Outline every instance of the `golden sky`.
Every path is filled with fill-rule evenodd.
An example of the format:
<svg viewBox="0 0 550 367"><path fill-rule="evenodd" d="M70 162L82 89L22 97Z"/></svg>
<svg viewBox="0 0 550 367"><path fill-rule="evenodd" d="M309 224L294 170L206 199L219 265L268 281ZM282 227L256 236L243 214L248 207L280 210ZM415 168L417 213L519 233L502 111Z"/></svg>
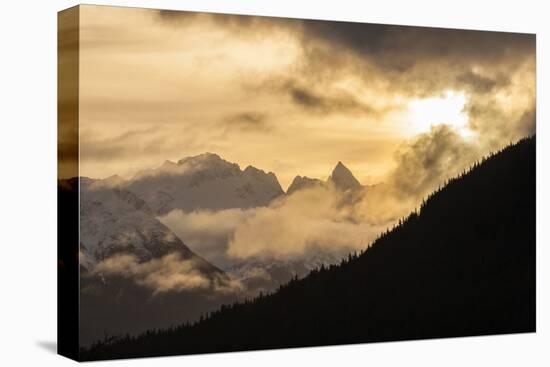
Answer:
<svg viewBox="0 0 550 367"><path fill-rule="evenodd" d="M229 161L275 172L284 190L296 175L326 178L338 161L343 161L363 184L377 183L403 159L403 149L423 137L440 137L432 127L443 124L449 125L455 137L479 146L484 153L535 131L535 35L422 28L167 11L86 5L80 7L80 175L102 179L114 174L129 175L141 169L159 166L165 161L208 152L216 153Z"/></svg>

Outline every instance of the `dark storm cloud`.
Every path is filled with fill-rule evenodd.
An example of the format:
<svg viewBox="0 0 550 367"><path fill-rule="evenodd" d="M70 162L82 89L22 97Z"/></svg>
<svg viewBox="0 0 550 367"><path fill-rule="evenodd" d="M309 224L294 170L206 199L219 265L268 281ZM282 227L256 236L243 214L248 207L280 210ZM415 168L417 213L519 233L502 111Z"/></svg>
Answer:
<svg viewBox="0 0 550 367"><path fill-rule="evenodd" d="M338 113L360 113L373 114L378 112L373 108L360 102L351 95L341 91L324 95L318 93L305 87L290 83L285 86L285 88L292 101L299 106L307 110L324 114L337 112Z"/></svg>
<svg viewBox="0 0 550 367"><path fill-rule="evenodd" d="M339 101L327 102L317 94L310 91L312 85L328 86L338 78L351 75L362 80L366 86L381 88L384 93L421 97L431 96L448 89L459 89L471 93L489 93L507 85L509 76L526 61L535 57L535 35L528 34L419 27L330 21L291 19L267 17L161 11L158 16L167 23L183 24L191 19L206 18L236 35L252 35L259 37L270 35L274 30L285 31L299 41L303 54L291 70L292 77L310 85L307 90L302 87L289 90L294 102L306 107L341 105ZM333 90L329 88L327 94Z"/></svg>
<svg viewBox="0 0 550 367"><path fill-rule="evenodd" d="M312 82L321 75L324 80L336 80L347 75L353 75L361 79L368 86L378 85L385 94L424 98L449 90L462 90L471 94L480 94L494 92L508 85L508 76L512 75L525 63L533 59L535 48L529 49L530 42L514 37L479 36L487 42L472 43L466 38L459 41L458 35L450 35L449 39L428 34L427 40L416 34L417 30L411 28L411 34L396 34L397 39L388 39L385 47L380 50L373 46L367 46L359 49L350 47L346 48L346 44L314 45L310 42L305 51L306 57L303 62L303 76Z"/></svg>
<svg viewBox="0 0 550 367"><path fill-rule="evenodd" d="M464 110L468 115L470 127L478 131L492 148L518 138L526 131L522 123L527 122L528 130L532 130L530 120L518 118L524 111L534 111L534 84L536 37L532 34L479 31L342 22L198 13L160 12L160 19L170 24L184 24L192 19L209 19L219 26L239 37L266 37L278 31L286 32L299 42L301 53L294 65L280 76L249 80L244 83L256 83L255 93L280 94L305 111L310 113L369 114L382 115L385 111L366 104L347 92L335 87L339 80L352 78L388 102L394 97L423 98L441 94L449 90L460 90L468 95L468 104ZM517 89L520 83L533 90L525 92L531 99L521 104L514 104L515 113L509 114L510 106L504 106L493 98L488 100L487 95L507 94ZM511 85L514 75L529 70L522 80L515 79L515 84ZM274 87L273 80L279 80Z"/></svg>
<svg viewBox="0 0 550 367"><path fill-rule="evenodd" d="M456 58L455 63L466 61L474 63L481 60L498 62L512 53L530 52L534 49L534 35L514 33L480 31L419 27L356 23L346 22L338 22L316 21L303 21L303 38L312 41L320 41L327 42L335 46L372 59L382 68L398 72L405 72L415 64L433 60ZM399 60L391 60L395 56L399 56Z"/></svg>
<svg viewBox="0 0 550 367"><path fill-rule="evenodd" d="M188 25L195 21L205 20L213 22L216 25L226 29L239 36L252 37L263 36L265 32L277 30L285 30L294 28L300 24L301 20L297 19L255 16L234 15L228 14L193 12L185 11L163 10L158 10L158 19L164 24L178 27Z"/></svg>
<svg viewBox="0 0 550 367"><path fill-rule="evenodd" d="M515 61L533 55L535 48L535 35L531 34L435 28L332 21L291 19L267 17L170 11L159 11L159 18L168 23L182 24L201 17L211 19L218 25L241 34L253 33L257 35L264 35L276 28L283 28L294 34L300 39L306 55L315 56L318 60L308 60L314 65L321 66L317 62L328 62L328 67L334 67L342 52L347 52L373 64L379 69L390 73L401 74L411 72L416 65L433 65L439 63L469 70L473 65L486 64L498 65ZM331 46L322 53L318 47L323 45Z"/></svg>
<svg viewBox="0 0 550 367"><path fill-rule="evenodd" d="M443 184L444 180L455 176L472 164L479 155L477 146L464 140L456 131L446 125L439 125L432 128L430 132L420 135L413 140L403 145L397 152L395 157L397 165L390 177L390 182L400 196L406 196L416 198L424 197L436 187Z"/></svg>
<svg viewBox="0 0 550 367"><path fill-rule="evenodd" d="M525 111L535 111L534 89L535 35L522 34L413 27L370 25L310 21L304 22L302 43L305 57L302 62L302 76L310 83L326 80L327 86L333 81L351 75L362 80L366 88L372 87L379 90L379 94L390 100L394 95L412 98L423 98L441 94L449 90L464 91L468 101L464 111L467 115L469 127L479 134L479 138L487 150L494 150L526 135L526 129L534 129L534 118L524 117ZM403 161L403 170L415 177L413 181L401 183L403 190L413 190L415 183L420 191L434 183L432 177L440 176L445 167L436 165L435 171L425 171L411 163L444 163L421 155L425 161L413 161L414 155L424 153L418 145L416 150L411 150L407 156L411 159ZM449 144L442 159L461 159L452 154L465 144L460 137L453 136L450 131L432 132L431 140L424 140L425 147L433 149L442 146L437 142L445 142ZM471 158L469 149L463 151ZM415 176L415 169L420 169Z"/></svg>
<svg viewBox="0 0 550 367"><path fill-rule="evenodd" d="M492 100L486 101L479 101L468 103L465 108L470 119L470 124L474 130L478 132L489 150L497 150L502 148L503 144L508 144L522 137L533 135L536 129L536 110L535 105L526 105L524 109L518 114L512 116L501 108L499 105Z"/></svg>
<svg viewBox="0 0 550 367"><path fill-rule="evenodd" d="M535 36L530 34L478 31L339 22L303 21L302 31L300 35L306 57L304 61L305 75L312 77L322 74L330 73L334 74L353 73L369 83L379 78L388 82L389 89L406 95L425 96L449 88L465 88L477 92L487 92L496 87L506 85L506 78L502 75L511 74L526 60L533 56L535 51Z"/></svg>
<svg viewBox="0 0 550 367"><path fill-rule="evenodd" d="M411 99L440 96L449 91L463 92L467 100L464 111L468 118L468 127L475 133L484 154L535 132L535 70L536 36L529 34L342 22L212 14L161 13L159 18L169 24L182 24L193 19L207 19L237 37L270 37L276 32L285 32L298 44L299 54L291 66L276 75L254 76L243 82L254 94L279 95L306 113L318 115L337 114L363 114L379 116L396 108L404 108ZM399 170L395 172L396 185L403 192L424 191L435 184L435 177L441 177L447 167L462 167L462 155L471 161L473 153L465 140L447 127L440 127L423 136L399 156ZM352 93L339 87L352 79L356 90ZM358 97L357 90L370 91L368 103Z"/></svg>
<svg viewBox="0 0 550 367"><path fill-rule="evenodd" d="M236 129L240 130L249 131L258 131L263 132L267 131L271 129L268 118L267 114L261 112L253 111L242 111L244 112L237 113L227 117L222 122L224 126L228 131Z"/></svg>
<svg viewBox="0 0 550 367"><path fill-rule="evenodd" d="M350 93L340 88L315 88L311 84L291 78L286 79L282 78L271 78L258 85L253 86L250 90L254 93L264 91L272 92L281 94L290 100L292 104L308 112L323 115L336 113L352 115L357 114L380 116L388 112L389 108L370 105L360 100Z"/></svg>
<svg viewBox="0 0 550 367"><path fill-rule="evenodd" d="M189 11L162 10L158 10L158 15L160 20L167 23L181 24L190 21L194 20L201 13Z"/></svg>
<svg viewBox="0 0 550 367"><path fill-rule="evenodd" d="M463 85L467 89L473 90L473 91L481 93L490 93L493 89L508 85L510 81L506 75L502 74L497 75L493 78L484 76L471 71L467 71L457 77L457 81L459 85Z"/></svg>

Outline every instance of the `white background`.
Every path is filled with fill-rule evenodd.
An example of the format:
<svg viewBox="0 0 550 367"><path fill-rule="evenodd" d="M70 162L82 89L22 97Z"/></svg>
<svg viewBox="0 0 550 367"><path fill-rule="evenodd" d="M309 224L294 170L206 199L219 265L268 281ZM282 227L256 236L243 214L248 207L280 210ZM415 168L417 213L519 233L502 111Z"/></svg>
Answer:
<svg viewBox="0 0 550 367"><path fill-rule="evenodd" d="M0 366L31 366L68 365L74 362L54 354L56 335L56 11L75 5L75 1L48 0L36 1L9 0L3 2L0 11L0 74L0 173ZM548 92L549 41L548 13L545 9L545 1L441 1L389 1L274 1L247 0L221 1L198 0L160 1L113 1L94 1L98 4L122 5L339 20L525 32L537 33L538 78L537 137L537 204L537 333L533 334L390 343L275 351L100 362L104 365L139 365L244 366L357 365L458 366L473 365L496 366L550 366L549 271L543 267L550 264L546 248L549 238L548 192L549 182Z"/></svg>

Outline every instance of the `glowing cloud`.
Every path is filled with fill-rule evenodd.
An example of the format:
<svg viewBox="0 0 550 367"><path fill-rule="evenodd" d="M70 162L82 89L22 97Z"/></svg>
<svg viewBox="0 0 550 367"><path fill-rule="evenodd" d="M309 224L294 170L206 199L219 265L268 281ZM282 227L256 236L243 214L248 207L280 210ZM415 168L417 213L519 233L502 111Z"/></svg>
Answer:
<svg viewBox="0 0 550 367"><path fill-rule="evenodd" d="M442 124L446 124L451 126L457 130L461 135L467 135L468 127L467 129L468 118L464 110L467 100L465 94L451 91L447 91L443 95L434 97L411 100L408 105L408 118L412 129L414 133L422 133L430 131L431 127Z"/></svg>

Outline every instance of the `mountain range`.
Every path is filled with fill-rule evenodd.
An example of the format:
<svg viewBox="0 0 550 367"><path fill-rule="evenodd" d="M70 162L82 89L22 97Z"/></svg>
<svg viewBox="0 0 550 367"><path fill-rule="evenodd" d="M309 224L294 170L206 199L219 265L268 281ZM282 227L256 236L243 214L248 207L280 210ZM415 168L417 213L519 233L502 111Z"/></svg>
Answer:
<svg viewBox="0 0 550 367"><path fill-rule="evenodd" d="M350 171L342 162L338 162L328 179L324 181L297 175L285 194L274 173L249 166L242 170L237 164L226 161L216 154L206 153L185 158L175 162L167 161L158 168L140 171L130 179L125 180L118 176L112 176L104 180L82 179L81 238L81 249L84 254L82 264L104 258L111 252L126 250L138 256L141 261L151 258L152 250L157 257L176 247L186 257L185 252L191 250L181 242L185 237L181 239L157 219L173 210L188 212L204 210L211 211L227 209L246 209L268 206L272 201L313 186L326 187L331 186L339 190L355 190L362 187ZM320 263L331 264L340 260L342 254L339 250L320 252L308 257L289 260L267 259L254 259L241 261L224 270L251 284L260 284L257 279L250 279L251 275L262 269L269 280L264 280L262 290L271 290L295 276L302 277Z"/></svg>
<svg viewBox="0 0 550 367"><path fill-rule="evenodd" d="M80 359L88 360L219 352L402 340L529 332L535 331L535 218L536 144L533 136L514 144L474 165L470 170L449 181L425 200L420 207L387 231L358 255L350 255L337 265L322 265L302 279L293 279L273 293L223 306L198 321L160 330L150 330L138 336L126 336L98 342L90 348L81 348Z"/></svg>
<svg viewBox="0 0 550 367"><path fill-rule="evenodd" d="M337 251L323 251L300 258L286 260L274 259L246 259L222 269L193 251L168 227L157 218L177 209L187 212L198 210L245 209L266 206L276 199L310 186L296 184L298 177L304 182L313 182L320 185L332 185L343 190L354 189L361 186L349 170L340 161L327 182L298 176L285 194L274 174L249 166L243 170L236 164L228 162L215 154L207 153L173 162L167 161L158 168L139 172L129 180L116 175L100 180L84 177L65 180L59 183L63 190L74 191L80 190L80 245L81 343L86 344L103 336L130 332L135 333L151 327L166 327L172 324L197 319L201 313L245 296L253 296L261 291L270 292L291 279L306 276L313 268L338 262L343 254ZM142 267L150 267L165 257L176 255L180 261L192 265L191 271L211 286L205 288L181 290L151 297L155 291L144 286L145 280L133 281L128 273L135 272ZM247 289L238 292L211 292L216 287L230 287L234 279Z"/></svg>
<svg viewBox="0 0 550 367"><path fill-rule="evenodd" d="M340 161L339 161L333 170L326 182L316 178L310 178L306 176L296 176L287 190L287 194L291 194L295 192L306 188L330 186L331 185L340 190L353 190L361 188L362 186L349 169Z"/></svg>
<svg viewBox="0 0 550 367"><path fill-rule="evenodd" d="M274 173L267 173L250 165L243 170L236 163L231 163L212 153L207 153L182 159L177 162L166 161L163 165L155 169L141 171L122 186L145 200L157 215L165 214L174 209L180 209L186 211L201 209L217 210L231 208L248 208L268 205L273 200L284 193Z"/></svg>

